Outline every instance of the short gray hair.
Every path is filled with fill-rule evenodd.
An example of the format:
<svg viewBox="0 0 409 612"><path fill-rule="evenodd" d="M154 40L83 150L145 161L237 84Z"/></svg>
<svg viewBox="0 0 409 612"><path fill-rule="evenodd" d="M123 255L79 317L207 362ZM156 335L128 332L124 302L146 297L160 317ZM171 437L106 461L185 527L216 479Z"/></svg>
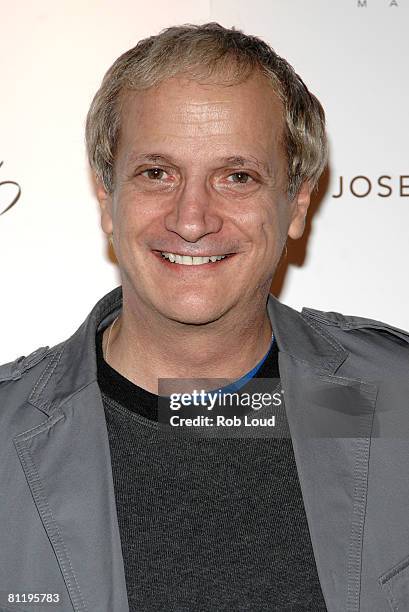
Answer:
<svg viewBox="0 0 409 612"><path fill-rule="evenodd" d="M304 182L308 181L313 189L327 163L328 148L325 127L325 113L319 101L308 89L289 63L275 52L266 42L255 36L246 35L240 30L226 28L215 22L202 25L185 24L164 29L159 34L139 41L136 46L122 54L107 71L90 107L86 122L86 145L90 165L109 194L114 190L114 161L120 133L121 103L128 92L146 89L178 74L187 74L199 80L205 76L216 74L225 76L231 84L244 81L256 68L267 77L284 106L285 122L284 142L288 161L288 196L293 199Z"/></svg>

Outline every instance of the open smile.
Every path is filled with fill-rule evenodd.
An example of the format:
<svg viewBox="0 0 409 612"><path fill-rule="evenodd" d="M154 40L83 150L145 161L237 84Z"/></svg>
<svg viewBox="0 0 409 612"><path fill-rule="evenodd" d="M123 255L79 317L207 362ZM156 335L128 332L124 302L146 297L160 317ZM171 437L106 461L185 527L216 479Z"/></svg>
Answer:
<svg viewBox="0 0 409 612"><path fill-rule="evenodd" d="M223 267L224 262L228 261L236 255L235 253L223 255L221 256L215 255L200 257L193 257L157 251L151 251L167 268L175 271L179 270L184 272L188 271L211 270L219 267Z"/></svg>

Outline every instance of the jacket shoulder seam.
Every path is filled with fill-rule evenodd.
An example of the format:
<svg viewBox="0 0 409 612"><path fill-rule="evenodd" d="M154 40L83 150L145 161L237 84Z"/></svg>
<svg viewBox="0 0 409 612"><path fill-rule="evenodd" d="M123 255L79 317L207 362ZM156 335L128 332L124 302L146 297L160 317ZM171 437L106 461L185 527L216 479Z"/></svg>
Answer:
<svg viewBox="0 0 409 612"><path fill-rule="evenodd" d="M376 332L387 332L392 335L403 339L409 342L409 331L392 325L382 321L374 319L352 315L346 315L336 312L326 312L307 308L303 308L302 313L303 317L310 320L316 321L328 326L337 327L343 331L347 332L357 330L372 330Z"/></svg>

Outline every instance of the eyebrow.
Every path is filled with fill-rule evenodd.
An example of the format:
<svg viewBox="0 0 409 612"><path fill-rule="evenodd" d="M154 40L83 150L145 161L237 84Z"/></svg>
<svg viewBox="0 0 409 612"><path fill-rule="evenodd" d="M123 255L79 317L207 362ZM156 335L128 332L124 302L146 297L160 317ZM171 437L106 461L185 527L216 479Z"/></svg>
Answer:
<svg viewBox="0 0 409 612"><path fill-rule="evenodd" d="M240 166L251 165L255 166L263 170L268 173L271 171L268 165L261 162L254 156L249 156L248 158L238 155L234 155L226 158L222 158L219 160L230 164Z"/></svg>
<svg viewBox="0 0 409 612"><path fill-rule="evenodd" d="M217 161L223 164L228 164L242 167L248 165L254 166L262 170L268 174L272 173L271 172L269 165L263 163L253 156L244 157L240 155L234 155L232 156L217 158ZM142 153L140 154L131 155L130 159L130 163L146 161L154 163L160 162L163 163L174 163L171 158L158 153Z"/></svg>

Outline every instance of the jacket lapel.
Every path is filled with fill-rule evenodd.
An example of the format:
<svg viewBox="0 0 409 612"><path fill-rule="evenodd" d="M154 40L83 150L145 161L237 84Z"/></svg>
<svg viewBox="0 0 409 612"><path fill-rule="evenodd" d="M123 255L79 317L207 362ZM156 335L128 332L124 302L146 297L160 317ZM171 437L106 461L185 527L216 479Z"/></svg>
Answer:
<svg viewBox="0 0 409 612"><path fill-rule="evenodd" d="M279 348L279 368L286 410L314 553L321 585L329 612L359 612L360 606L361 559L366 502L370 441L378 386L368 382L335 374L349 354L334 338L295 311L280 303L272 295L267 306Z"/></svg>

